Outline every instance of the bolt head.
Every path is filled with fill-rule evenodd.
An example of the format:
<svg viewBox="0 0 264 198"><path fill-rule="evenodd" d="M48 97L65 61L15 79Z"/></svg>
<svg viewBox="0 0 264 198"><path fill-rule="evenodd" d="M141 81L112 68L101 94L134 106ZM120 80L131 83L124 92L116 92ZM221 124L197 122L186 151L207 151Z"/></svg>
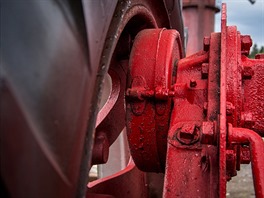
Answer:
<svg viewBox="0 0 264 198"><path fill-rule="evenodd" d="M202 125L202 133L201 142L204 144L214 144L215 142L215 126L213 122L203 122Z"/></svg>
<svg viewBox="0 0 264 198"><path fill-rule="evenodd" d="M241 35L241 48L242 52L246 53L244 54L249 54L250 48L252 45L252 40L250 36L251 35Z"/></svg>
<svg viewBox="0 0 264 198"><path fill-rule="evenodd" d="M251 67L245 66L242 73L242 78L245 79L251 79L254 74L254 71Z"/></svg>
<svg viewBox="0 0 264 198"><path fill-rule="evenodd" d="M252 128L254 126L255 122L253 119L253 116L251 112L242 112L241 115L241 122L243 123L241 123L243 127L248 128Z"/></svg>
<svg viewBox="0 0 264 198"><path fill-rule="evenodd" d="M175 135L179 142L186 145L190 145L196 143L200 138L200 124L196 122L192 122L192 121L190 122L184 122L180 124L177 128Z"/></svg>
<svg viewBox="0 0 264 198"><path fill-rule="evenodd" d="M180 138L189 139L193 139L195 135L195 125L193 124L184 124L182 128L181 129L180 134Z"/></svg>

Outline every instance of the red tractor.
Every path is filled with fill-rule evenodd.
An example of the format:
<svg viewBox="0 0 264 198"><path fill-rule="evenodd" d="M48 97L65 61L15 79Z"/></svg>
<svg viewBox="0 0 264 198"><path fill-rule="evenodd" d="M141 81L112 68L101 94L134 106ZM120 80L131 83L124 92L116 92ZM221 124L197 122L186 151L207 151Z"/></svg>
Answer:
<svg viewBox="0 0 264 198"><path fill-rule="evenodd" d="M249 35L241 35L235 26L227 26L227 9L225 3L221 7L221 32L213 32L214 22L214 14L220 10L213 1L186 0L182 2L175 0L161 0L79 1L63 0L28 1L1 0L1 9L0 120L0 173L1 197L92 197L96 198L125 197L131 198L138 197L203 197L226 197L226 184L240 169L240 165L251 163L256 197L264 198L264 103L264 54L257 54L254 60L248 58L252 41ZM184 29L182 15L189 30ZM96 169L94 177L90 167Z"/></svg>

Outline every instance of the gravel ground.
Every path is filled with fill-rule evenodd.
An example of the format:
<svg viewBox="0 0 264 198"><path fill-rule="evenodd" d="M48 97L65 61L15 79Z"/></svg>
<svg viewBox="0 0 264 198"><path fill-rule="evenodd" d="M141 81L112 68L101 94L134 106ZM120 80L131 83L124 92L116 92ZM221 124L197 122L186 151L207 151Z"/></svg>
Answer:
<svg viewBox="0 0 264 198"><path fill-rule="evenodd" d="M253 184L252 174L251 170L251 166L250 164L248 165L241 165L241 170L239 171L237 176L232 178L232 179L227 185L227 194L226 194L228 198L254 198L255 196Z"/></svg>

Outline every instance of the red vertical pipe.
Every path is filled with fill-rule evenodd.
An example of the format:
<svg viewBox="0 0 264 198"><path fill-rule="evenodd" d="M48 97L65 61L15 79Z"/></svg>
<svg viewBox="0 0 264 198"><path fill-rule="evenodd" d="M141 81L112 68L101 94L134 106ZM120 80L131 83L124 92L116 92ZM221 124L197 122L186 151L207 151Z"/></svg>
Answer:
<svg viewBox="0 0 264 198"><path fill-rule="evenodd" d="M244 143L249 143L250 147L251 154L251 158L252 170L254 182L255 194L257 198L263 198L264 196L264 143L260 135L259 135L255 132L252 130L244 128L234 128L231 130L229 130L229 136L228 134L229 139L231 142Z"/></svg>
<svg viewBox="0 0 264 198"><path fill-rule="evenodd" d="M184 26L188 28L188 41L187 45L186 54L188 56L202 49L203 47L203 40L204 36L210 36L211 32L215 31L214 30L214 14L220 10L215 5L215 0L183 0L183 8Z"/></svg>

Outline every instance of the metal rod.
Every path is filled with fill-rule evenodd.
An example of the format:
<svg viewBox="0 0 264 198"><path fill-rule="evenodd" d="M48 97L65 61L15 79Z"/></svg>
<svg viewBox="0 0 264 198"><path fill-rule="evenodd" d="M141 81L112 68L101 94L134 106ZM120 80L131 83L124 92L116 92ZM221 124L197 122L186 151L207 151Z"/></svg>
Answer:
<svg viewBox="0 0 264 198"><path fill-rule="evenodd" d="M188 57L184 58L180 60L179 60L178 64L178 68L179 70L183 70L190 69L190 67L202 66L201 65L202 63L207 62L208 62L209 57L209 53L202 50Z"/></svg>
<svg viewBox="0 0 264 198"><path fill-rule="evenodd" d="M264 150L264 143L260 135L259 135L255 132L252 130L244 128L233 128L232 130L232 126L233 125L229 124L229 133L228 138L229 136L229 141L239 143L249 143L250 147L251 157L252 170L254 182L255 194L257 198L263 198L264 196L264 154L263 156Z"/></svg>

